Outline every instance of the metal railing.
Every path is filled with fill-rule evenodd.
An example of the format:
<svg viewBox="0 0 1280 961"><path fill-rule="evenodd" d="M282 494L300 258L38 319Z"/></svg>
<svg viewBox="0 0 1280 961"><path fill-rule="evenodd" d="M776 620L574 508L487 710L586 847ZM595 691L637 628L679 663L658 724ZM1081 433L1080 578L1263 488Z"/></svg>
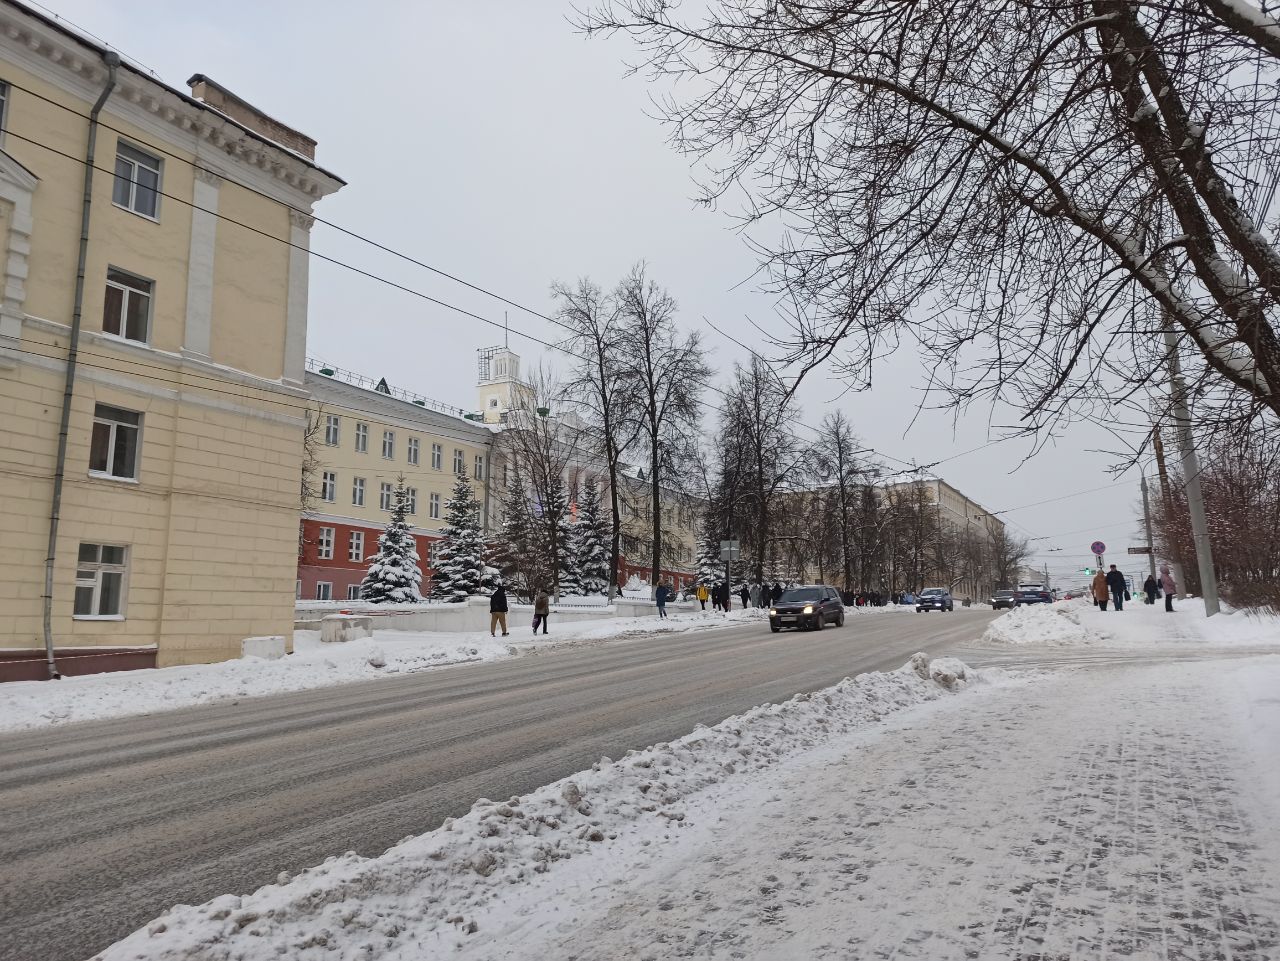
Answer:
<svg viewBox="0 0 1280 961"><path fill-rule="evenodd" d="M309 356L306 361L306 370L331 378L355 387L379 393L419 407L427 408L453 416L465 418L473 412L446 404L416 393L386 384L384 379L378 380Z"/></svg>

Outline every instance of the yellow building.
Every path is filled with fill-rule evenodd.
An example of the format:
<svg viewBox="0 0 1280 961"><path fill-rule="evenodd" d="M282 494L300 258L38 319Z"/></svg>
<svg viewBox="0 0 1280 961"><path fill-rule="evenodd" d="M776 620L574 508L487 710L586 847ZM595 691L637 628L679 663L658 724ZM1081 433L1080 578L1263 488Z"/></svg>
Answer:
<svg viewBox="0 0 1280 961"><path fill-rule="evenodd" d="M160 666L239 656L243 638L292 632L301 454L304 430L308 247L312 204L343 185L314 162L314 141L280 124L202 76L192 77L190 95L166 86L97 45L20 5L0 0L0 230L4 237L4 295L0 310L0 586L0 647L40 654L51 644L61 671L81 674L92 661L81 648L156 647ZM60 427L67 395L65 456L60 459ZM54 516L57 524L46 590L46 568Z"/></svg>
<svg viewBox="0 0 1280 961"><path fill-rule="evenodd" d="M425 580L432 572L432 547L444 523L445 509L459 474L469 477L482 510L482 521L487 523L492 432L480 422L480 417L332 365L311 360L306 377L315 426L314 447L317 456L311 483L317 494L302 520L302 552L298 559L297 594L302 599L339 600L358 598L358 589L390 516L393 490L402 477L410 494L408 523L416 537Z"/></svg>

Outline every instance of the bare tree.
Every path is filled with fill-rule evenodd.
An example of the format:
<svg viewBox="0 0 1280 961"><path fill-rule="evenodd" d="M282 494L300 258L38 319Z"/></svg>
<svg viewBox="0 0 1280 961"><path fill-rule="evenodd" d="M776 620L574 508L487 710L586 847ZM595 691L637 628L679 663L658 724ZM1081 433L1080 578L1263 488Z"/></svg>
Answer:
<svg viewBox="0 0 1280 961"><path fill-rule="evenodd" d="M1000 523L991 523L988 528L987 538L989 545L990 571L994 588L1014 589L1018 585L1020 567L1031 557L1030 545L1027 538L1010 533L1005 525Z"/></svg>
<svg viewBox="0 0 1280 961"><path fill-rule="evenodd" d="M623 435L628 423L635 423L629 412L631 394L621 370L620 344L623 337L618 300L587 278L580 278L574 287L556 281L552 286L552 296L558 302L557 318L571 330L566 347L577 359L566 392L579 401L587 413L588 428L583 438L604 461L607 470L610 507L609 597L617 590L622 537L622 509L620 488L622 455L635 438Z"/></svg>
<svg viewBox="0 0 1280 961"><path fill-rule="evenodd" d="M855 586L855 567L859 566L858 512L862 499L861 490L868 485L871 464L859 456L865 452L853 432L852 425L842 410L825 415L820 428L814 468L819 483L826 491L825 515L834 521L828 525L838 536L839 564L844 590L853 590Z"/></svg>
<svg viewBox="0 0 1280 961"><path fill-rule="evenodd" d="M319 494L316 478L322 463L320 455L326 415L323 407L318 405L314 407L309 406L305 409L299 498L300 514L303 521L312 516ZM304 523L299 522L298 557L302 558L306 543Z"/></svg>
<svg viewBox="0 0 1280 961"><path fill-rule="evenodd" d="M692 440L698 429L700 396L710 375L697 332L680 335L675 326L676 302L671 295L647 277L645 265L637 264L615 292L624 332L619 342L618 369L623 388L632 397L624 430L636 438L634 444L644 463L649 492L651 533L650 542L651 584L657 584L664 551L662 490L682 488L692 461Z"/></svg>
<svg viewBox="0 0 1280 961"><path fill-rule="evenodd" d="M1168 374L1168 354L1157 335L1164 317L1178 333L1198 426L1232 428L1280 416L1280 251L1276 244L1280 128L1274 121L1280 63L1280 23L1251 5L1221 0L1047 0L959 0L936 6L896 0L741 3L719 0L686 8L663 0L604 0L579 18L585 30L629 33L643 53L639 68L679 93L659 102L676 146L705 163L709 203L738 187L752 199L744 219L782 218L785 243L763 250L774 286L793 306L793 333L777 343L782 357L808 371L830 361L856 386L867 386L872 361L906 335L929 353L930 383L958 407L982 396L1000 397L1021 411L1021 430L1036 431L1071 418L1094 417L1115 425L1127 410L1148 428L1148 386Z"/></svg>

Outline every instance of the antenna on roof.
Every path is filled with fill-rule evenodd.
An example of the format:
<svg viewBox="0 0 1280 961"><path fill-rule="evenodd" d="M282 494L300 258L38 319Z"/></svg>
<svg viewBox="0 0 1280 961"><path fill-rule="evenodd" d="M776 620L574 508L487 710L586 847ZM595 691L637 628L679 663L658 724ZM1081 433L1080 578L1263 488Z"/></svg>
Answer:
<svg viewBox="0 0 1280 961"><path fill-rule="evenodd" d="M509 333L508 312L504 310L504 348L509 349Z"/></svg>

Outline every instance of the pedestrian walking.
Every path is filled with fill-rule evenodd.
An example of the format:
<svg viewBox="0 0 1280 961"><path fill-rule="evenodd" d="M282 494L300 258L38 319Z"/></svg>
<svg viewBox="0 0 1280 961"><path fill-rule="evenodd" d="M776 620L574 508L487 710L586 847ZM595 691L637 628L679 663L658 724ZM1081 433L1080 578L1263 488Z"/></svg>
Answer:
<svg viewBox="0 0 1280 961"><path fill-rule="evenodd" d="M536 595L534 605L533 632L536 636L540 625L545 636L548 632L549 610L550 598L545 590L539 589Z"/></svg>
<svg viewBox="0 0 1280 961"><path fill-rule="evenodd" d="M1109 593L1106 575L1099 569L1093 578L1091 585L1091 589L1094 601L1098 606L1101 611L1106 611L1109 597Z"/></svg>
<svg viewBox="0 0 1280 961"><path fill-rule="evenodd" d="M1123 603L1128 592L1126 582L1123 574L1117 570L1116 565L1112 564L1105 577L1107 585L1110 589L1114 610L1119 611L1123 609Z"/></svg>
<svg viewBox="0 0 1280 961"><path fill-rule="evenodd" d="M770 592L771 603L776 605L780 598L783 592L781 585L775 581L772 587L771 594Z"/></svg>
<svg viewBox="0 0 1280 961"><path fill-rule="evenodd" d="M660 619L664 619L667 617L666 608L666 604L670 596L670 592L666 584L660 582L657 587L655 594L655 598Z"/></svg>
<svg viewBox="0 0 1280 961"><path fill-rule="evenodd" d="M761 606L762 587L759 583L750 585L750 607L757 608Z"/></svg>
<svg viewBox="0 0 1280 961"><path fill-rule="evenodd" d="M1154 574L1149 574L1144 584L1144 592L1146 596L1145 604L1154 605L1159 588L1159 586Z"/></svg>
<svg viewBox="0 0 1280 961"><path fill-rule="evenodd" d="M1164 593L1166 612L1173 612L1173 597L1176 590L1176 585L1169 568L1168 565L1162 565L1161 570L1160 585Z"/></svg>
<svg viewBox="0 0 1280 961"><path fill-rule="evenodd" d="M495 635L496 628L501 625L501 636L509 636L507 621L507 614L509 609L507 596L503 585L499 584L490 597L490 612L491 616L490 629L491 637Z"/></svg>
<svg viewBox="0 0 1280 961"><path fill-rule="evenodd" d="M701 610L705 611L709 593L705 584L699 583L696 588L695 595L701 606Z"/></svg>
<svg viewBox="0 0 1280 961"><path fill-rule="evenodd" d="M740 594L744 610L749 607L750 594L747 585L744 584L741 589Z"/></svg>

